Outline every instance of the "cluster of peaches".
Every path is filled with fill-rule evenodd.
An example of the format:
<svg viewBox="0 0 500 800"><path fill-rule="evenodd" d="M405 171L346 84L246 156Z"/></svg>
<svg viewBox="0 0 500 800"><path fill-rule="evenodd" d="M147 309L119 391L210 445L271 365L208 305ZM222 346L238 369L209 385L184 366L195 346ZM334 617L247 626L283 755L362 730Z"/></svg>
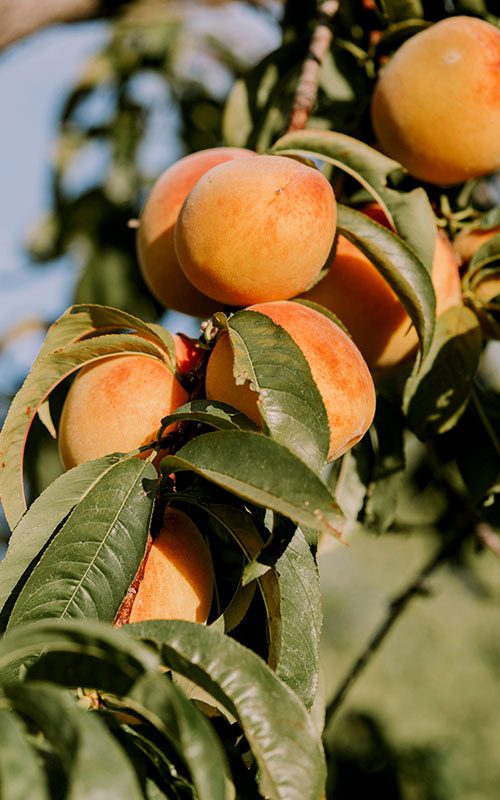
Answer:
<svg viewBox="0 0 500 800"><path fill-rule="evenodd" d="M364 436L376 409L372 375L397 365L414 353L417 339L407 313L378 270L355 246L336 233L336 200L330 183L319 170L289 157L256 154L242 148L219 147L189 155L170 167L157 181L146 202L138 232L138 256L143 275L151 291L166 308L205 318L222 309L244 308L270 318L298 343L325 404L330 430L329 459L336 459ZM406 41L382 72L373 97L373 125L383 151L401 161L416 178L446 185L489 172L500 166L500 103L490 103L493 58L500 64L500 32L481 20L457 17L435 25ZM195 347L185 337L175 336L177 363L172 371L162 360L143 355L114 356L96 361L79 372L67 395L59 427L60 452L66 469L113 451L129 452L155 439L162 418L190 399L181 379L198 355ZM169 510L149 557L147 568L132 610L131 621L168 615L206 621L209 610L213 571L205 541L192 522L179 511ZM227 332L219 332L206 366L205 397L235 406L257 423L261 422L256 393L247 385L237 385L233 376L233 355ZM443 233L438 235L432 270L438 315L461 302L458 256ZM439 109L440 118L434 121L426 106L439 78L449 105ZM476 125L463 112L483 101L489 102L487 124ZM301 297L325 306L347 327L350 336L331 319L312 306L291 301ZM381 208L373 204L361 209L379 224L390 225ZM450 121L454 114L461 120L460 134ZM474 103L469 103L466 87L473 87Z"/></svg>

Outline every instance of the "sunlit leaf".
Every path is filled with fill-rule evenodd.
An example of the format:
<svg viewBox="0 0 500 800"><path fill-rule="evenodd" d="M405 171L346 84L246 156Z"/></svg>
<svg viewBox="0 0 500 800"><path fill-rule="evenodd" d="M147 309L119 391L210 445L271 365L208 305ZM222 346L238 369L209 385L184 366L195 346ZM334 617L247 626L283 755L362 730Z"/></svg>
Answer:
<svg viewBox="0 0 500 800"><path fill-rule="evenodd" d="M134 458L117 463L101 475L84 495L34 567L20 592L9 619L9 627L47 617L56 618L73 617L96 618L112 622L136 573L145 551L156 486L156 471L152 464Z"/></svg>
<svg viewBox="0 0 500 800"><path fill-rule="evenodd" d="M0 436L0 492L5 513L11 529L15 526L26 509L22 467L26 441L30 427L39 408L53 389L60 384L63 379L84 365L110 355L143 354L153 358L162 359L160 351L153 343L142 337L132 334L109 334L68 344L61 349L49 353L42 359L37 359L23 385L12 402ZM170 363L164 354L163 360L167 367Z"/></svg>
<svg viewBox="0 0 500 800"><path fill-rule="evenodd" d="M73 509L120 460L118 456L109 456L80 465L60 476L38 497L23 516L11 535L6 555L0 563L0 631L5 628L12 606L29 574L29 569L41 554L58 527Z"/></svg>

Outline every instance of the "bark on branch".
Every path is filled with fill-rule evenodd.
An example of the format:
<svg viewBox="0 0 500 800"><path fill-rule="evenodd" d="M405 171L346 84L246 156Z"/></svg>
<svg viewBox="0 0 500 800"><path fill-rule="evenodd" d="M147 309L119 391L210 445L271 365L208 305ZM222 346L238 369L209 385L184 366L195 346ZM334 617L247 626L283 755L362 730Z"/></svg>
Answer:
<svg viewBox="0 0 500 800"><path fill-rule="evenodd" d="M0 49L4 49L16 42L50 25L85 20L104 13L105 3L100 0L0 0Z"/></svg>
<svg viewBox="0 0 500 800"><path fill-rule="evenodd" d="M320 5L318 22L312 37L309 51L306 57L293 101L288 132L302 130L306 127L308 119L316 102L320 69L324 59L329 50L333 36L332 22L339 8L339 0L327 0Z"/></svg>

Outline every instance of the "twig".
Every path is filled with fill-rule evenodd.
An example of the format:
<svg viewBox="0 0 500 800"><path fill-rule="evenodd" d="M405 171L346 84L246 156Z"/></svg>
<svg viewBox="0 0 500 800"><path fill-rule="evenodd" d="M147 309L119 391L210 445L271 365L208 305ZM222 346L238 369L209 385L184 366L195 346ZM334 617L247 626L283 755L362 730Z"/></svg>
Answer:
<svg viewBox="0 0 500 800"><path fill-rule="evenodd" d="M488 524L481 522L476 525L475 532L477 538L483 546L492 552L496 557L500 558L500 537Z"/></svg>
<svg viewBox="0 0 500 800"><path fill-rule="evenodd" d="M304 62L302 71L295 94L292 106L288 132L304 129L316 101L318 86L319 73L324 59L329 50L333 35L332 22L339 8L339 0L327 0L320 5L318 23L313 34L309 50Z"/></svg>
<svg viewBox="0 0 500 800"><path fill-rule="evenodd" d="M143 577L146 565L153 542L151 535L149 535L144 556L138 570L133 582L127 591L124 599L121 604L113 623L114 627L120 627L128 623L131 613L133 604L137 595L138 590Z"/></svg>
<svg viewBox="0 0 500 800"><path fill-rule="evenodd" d="M389 605L387 615L372 637L364 651L356 660L347 675L341 683L333 698L327 706L325 714L325 728L344 700L350 688L363 671L372 657L378 650L385 639L412 599L426 593L425 582L445 560L457 550L464 538L464 534L462 530L459 535L453 537L444 542L440 548L415 576L406 589L391 601Z"/></svg>

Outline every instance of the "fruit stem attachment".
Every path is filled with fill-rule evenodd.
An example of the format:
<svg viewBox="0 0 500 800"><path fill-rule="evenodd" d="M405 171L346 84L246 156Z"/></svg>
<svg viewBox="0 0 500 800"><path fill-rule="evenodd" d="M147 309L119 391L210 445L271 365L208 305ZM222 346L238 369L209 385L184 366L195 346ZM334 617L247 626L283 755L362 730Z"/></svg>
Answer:
<svg viewBox="0 0 500 800"><path fill-rule="evenodd" d="M333 30L332 26L333 20L339 9L339 0L324 0L319 9L318 23L313 33L309 49L305 59L293 101L288 129L288 132L303 130L306 126L317 97L319 73L324 59L329 50L333 36Z"/></svg>

